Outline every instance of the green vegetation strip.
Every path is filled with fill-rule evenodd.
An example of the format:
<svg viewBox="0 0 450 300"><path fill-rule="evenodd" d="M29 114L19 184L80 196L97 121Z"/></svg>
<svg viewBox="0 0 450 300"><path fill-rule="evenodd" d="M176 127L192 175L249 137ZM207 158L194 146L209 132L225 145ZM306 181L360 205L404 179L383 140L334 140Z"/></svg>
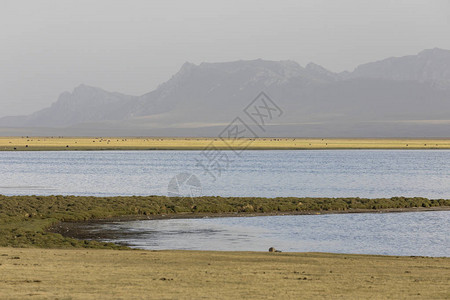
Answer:
<svg viewBox="0 0 450 300"><path fill-rule="evenodd" d="M95 219L104 219L125 216L148 217L160 215L184 215L205 213L209 214L240 213L244 214L261 213L273 214L280 213L324 212L362 210L397 209L440 207L450 207L450 200L431 200L424 198L410 198L398 197L387 199L333 198L246 198L200 197L192 199L188 198L169 198L161 196L134 197L86 197L64 196L6 196L0 195L0 246L55 248L101 248L124 249L125 247L109 243L104 243L96 241L78 240L47 231L48 228L62 221L85 221Z"/></svg>

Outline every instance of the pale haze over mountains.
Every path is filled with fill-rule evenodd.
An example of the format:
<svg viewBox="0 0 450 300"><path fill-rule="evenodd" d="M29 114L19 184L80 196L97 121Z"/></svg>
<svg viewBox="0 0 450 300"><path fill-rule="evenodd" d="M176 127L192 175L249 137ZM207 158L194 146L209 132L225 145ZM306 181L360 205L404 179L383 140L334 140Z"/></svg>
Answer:
<svg viewBox="0 0 450 300"><path fill-rule="evenodd" d="M51 106L27 116L3 117L0 121L2 135L55 135L154 136L215 136L236 117L241 115L244 108L262 91L266 92L283 111L283 115L266 126L265 136L326 137L448 137L450 133L450 50L430 49L411 56L396 57L360 65L352 72L334 73L321 66L311 63L303 67L293 61L272 61L258 60L218 63L184 64L178 73L154 90L141 96L131 96L81 84L71 92L63 92Z"/></svg>

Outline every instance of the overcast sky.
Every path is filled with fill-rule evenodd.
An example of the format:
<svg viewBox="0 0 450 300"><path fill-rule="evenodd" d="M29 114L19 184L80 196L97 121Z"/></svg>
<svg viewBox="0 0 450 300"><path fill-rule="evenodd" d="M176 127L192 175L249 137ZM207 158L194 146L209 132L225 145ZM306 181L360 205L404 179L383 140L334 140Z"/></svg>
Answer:
<svg viewBox="0 0 450 300"><path fill-rule="evenodd" d="M424 49L437 47L450 49L450 0L444 0L381 0L324 1L276 0L271 1L229 0L218 1L210 0L171 0L153 1L149 0L43 1L0 0L0 116L30 113L49 105L64 91L70 91L81 83L128 94L139 95L150 91L174 75L185 61L196 63L254 59L281 60L294 60L303 65L313 61L333 71L351 70L359 64L392 56L414 54Z"/></svg>

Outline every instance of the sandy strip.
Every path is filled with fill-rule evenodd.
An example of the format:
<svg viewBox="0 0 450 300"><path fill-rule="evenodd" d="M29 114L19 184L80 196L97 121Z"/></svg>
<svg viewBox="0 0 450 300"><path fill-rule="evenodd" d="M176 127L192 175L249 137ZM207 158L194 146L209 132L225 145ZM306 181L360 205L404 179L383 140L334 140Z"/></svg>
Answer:
<svg viewBox="0 0 450 300"><path fill-rule="evenodd" d="M88 250L84 249L70 250L0 248L0 299L45 299L49 298L70 299L310 299L314 298L347 299L448 299L450 295L450 258L403 257L309 253L208 252L186 251Z"/></svg>

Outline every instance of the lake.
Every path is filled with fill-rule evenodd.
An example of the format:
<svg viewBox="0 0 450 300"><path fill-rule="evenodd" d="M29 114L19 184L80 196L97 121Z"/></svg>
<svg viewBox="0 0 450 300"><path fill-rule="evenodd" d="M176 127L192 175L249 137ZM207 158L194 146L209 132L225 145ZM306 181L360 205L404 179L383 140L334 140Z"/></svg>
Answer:
<svg viewBox="0 0 450 300"><path fill-rule="evenodd" d="M360 213L313 215L242 217L151 220L117 223L97 224L89 230L100 230L113 234L115 238L108 241L125 243L135 248L154 250L170 249L185 250L251 251L266 251L272 246L286 252L322 252L389 255L442 256L450 257L450 211L436 211L434 212L373 213Z"/></svg>
<svg viewBox="0 0 450 300"><path fill-rule="evenodd" d="M450 150L308 150L268 151L246 151L238 155L231 151L219 151L230 158L212 175L204 171L198 161L205 163L207 153L200 151L92 151L86 152L54 151L32 152L0 152L0 193L7 195L78 195L101 196L136 195L167 195L169 183L174 176L181 173L194 174L198 178L201 189L196 185L196 195L277 197L284 196L307 197L367 197L418 196L433 198L450 198Z"/></svg>

